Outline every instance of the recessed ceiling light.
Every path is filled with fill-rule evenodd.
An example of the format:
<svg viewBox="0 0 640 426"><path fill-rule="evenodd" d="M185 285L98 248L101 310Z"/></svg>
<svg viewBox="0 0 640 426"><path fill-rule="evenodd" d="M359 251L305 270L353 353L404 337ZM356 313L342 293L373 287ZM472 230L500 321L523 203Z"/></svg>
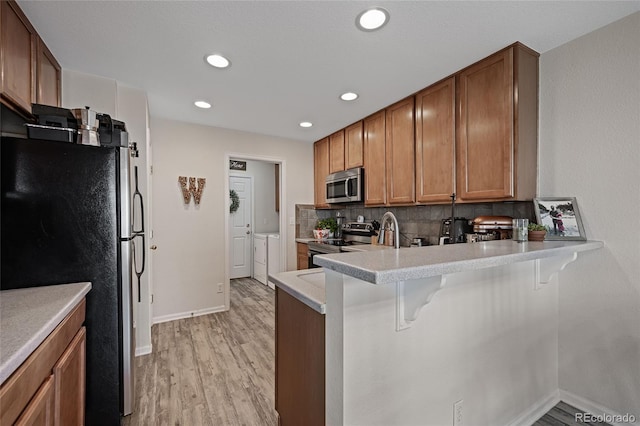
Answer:
<svg viewBox="0 0 640 426"><path fill-rule="evenodd" d="M229 66L230 65L230 61L228 59L221 55L217 54L212 54L205 57L206 61L212 66L218 68L225 68Z"/></svg>
<svg viewBox="0 0 640 426"><path fill-rule="evenodd" d="M380 28L386 24L389 20L389 15L388 11L383 8L377 7L373 7L375 8L368 9L362 12L357 16L356 21L356 25L360 30L365 31L374 31Z"/></svg>
<svg viewBox="0 0 640 426"><path fill-rule="evenodd" d="M195 106L196 106L203 109L207 109L211 108L211 104L205 101L196 101L194 102Z"/></svg>
<svg viewBox="0 0 640 426"><path fill-rule="evenodd" d="M300 127L307 128L312 127L313 124L311 122L303 121L305 122L300 122L299 125Z"/></svg>
<svg viewBox="0 0 640 426"><path fill-rule="evenodd" d="M341 99L345 101L352 101L358 98L358 94L351 92L346 92L341 95L340 98Z"/></svg>

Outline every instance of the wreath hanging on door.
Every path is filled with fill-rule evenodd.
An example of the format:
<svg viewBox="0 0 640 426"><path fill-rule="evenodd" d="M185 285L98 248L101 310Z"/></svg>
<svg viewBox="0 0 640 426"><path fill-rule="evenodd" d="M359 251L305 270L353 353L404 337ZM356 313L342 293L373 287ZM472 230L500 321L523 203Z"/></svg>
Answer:
<svg viewBox="0 0 640 426"><path fill-rule="evenodd" d="M235 213L238 209L240 204L240 200L238 195L235 190L230 190L230 196L231 202L230 209L230 213Z"/></svg>

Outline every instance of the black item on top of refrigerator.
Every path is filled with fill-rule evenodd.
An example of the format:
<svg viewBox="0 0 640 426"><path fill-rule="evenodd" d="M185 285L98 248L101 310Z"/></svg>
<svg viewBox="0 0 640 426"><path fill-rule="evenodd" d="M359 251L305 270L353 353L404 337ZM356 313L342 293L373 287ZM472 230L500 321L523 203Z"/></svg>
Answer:
<svg viewBox="0 0 640 426"><path fill-rule="evenodd" d="M86 375L86 425L120 425L120 416L131 413L134 380L133 375L134 340L132 324L132 245L135 238L144 238L142 230L134 234L131 222L132 196L130 186L130 149L72 144L60 142L2 137L1 143L1 275L0 286L1 290L90 281L93 289L87 294L86 326L87 330Z"/></svg>
<svg viewBox="0 0 640 426"><path fill-rule="evenodd" d="M107 114L100 113L96 115L99 125L98 130L100 145L105 146L128 146L128 138L124 122L113 119Z"/></svg>

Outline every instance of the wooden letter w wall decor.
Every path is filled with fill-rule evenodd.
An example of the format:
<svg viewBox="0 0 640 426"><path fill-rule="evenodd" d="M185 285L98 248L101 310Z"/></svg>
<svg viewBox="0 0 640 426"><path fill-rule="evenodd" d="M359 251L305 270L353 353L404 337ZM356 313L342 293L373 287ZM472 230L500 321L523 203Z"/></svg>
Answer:
<svg viewBox="0 0 640 426"><path fill-rule="evenodd" d="M197 178L197 187L196 184L196 177L189 177L188 180L189 184L187 188L187 177L179 176L178 180L180 184L184 201L185 204L189 204L192 195L193 196L194 202L197 206L200 202L202 192L206 182L206 178Z"/></svg>

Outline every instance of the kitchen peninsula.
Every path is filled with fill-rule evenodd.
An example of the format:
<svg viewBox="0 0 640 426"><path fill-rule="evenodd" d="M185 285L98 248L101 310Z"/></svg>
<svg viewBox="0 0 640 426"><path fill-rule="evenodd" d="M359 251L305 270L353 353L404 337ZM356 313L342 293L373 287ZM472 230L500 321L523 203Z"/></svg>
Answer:
<svg viewBox="0 0 640 426"><path fill-rule="evenodd" d="M316 263L325 270L325 298L319 306L324 309L326 425L361 424L453 424L453 406L461 400L465 418L474 419L470 424L523 424L540 409L556 402L558 386L558 308L558 285L548 285L556 280L557 273L583 253L604 247L602 242L594 241L516 243L510 240L316 256ZM295 296L287 285L295 286L295 282L280 274L278 287ZM297 271L296 279L305 281L304 271Z"/></svg>

